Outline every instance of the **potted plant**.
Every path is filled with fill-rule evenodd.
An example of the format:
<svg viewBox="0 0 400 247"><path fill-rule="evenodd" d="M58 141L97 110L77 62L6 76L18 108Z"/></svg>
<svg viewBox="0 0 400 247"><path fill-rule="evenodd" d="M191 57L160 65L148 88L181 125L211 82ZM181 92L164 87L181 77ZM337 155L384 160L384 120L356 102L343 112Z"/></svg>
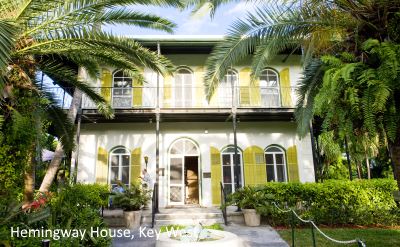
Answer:
<svg viewBox="0 0 400 247"><path fill-rule="evenodd" d="M113 205L119 208L123 209L123 214L126 227L130 229L139 227L141 218L141 211L142 207L148 203L150 199L150 191L136 184L131 184L131 188L124 187L124 190L120 193L116 194L113 199Z"/></svg>
<svg viewBox="0 0 400 247"><path fill-rule="evenodd" d="M245 187L238 190L230 196L229 200L231 205L232 204L236 205L241 208L244 216L245 224L248 226L260 226L261 216L259 212L260 210L261 212L264 205L265 201L263 192L255 187Z"/></svg>

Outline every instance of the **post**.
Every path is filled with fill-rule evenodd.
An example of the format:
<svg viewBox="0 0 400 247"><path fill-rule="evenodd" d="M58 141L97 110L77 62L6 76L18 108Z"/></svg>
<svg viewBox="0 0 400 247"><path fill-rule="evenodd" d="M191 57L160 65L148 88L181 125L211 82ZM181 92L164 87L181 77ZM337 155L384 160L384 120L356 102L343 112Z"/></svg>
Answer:
<svg viewBox="0 0 400 247"><path fill-rule="evenodd" d="M41 241L41 246L44 247L50 247L50 240L49 239L45 239Z"/></svg>
<svg viewBox="0 0 400 247"><path fill-rule="evenodd" d="M232 80L232 76L227 77L230 79L231 85L232 100L231 104L232 108L232 121L233 125L234 145L234 166L235 186L235 191L240 188L240 182L239 184L240 179L239 176L240 166L238 157L237 136L237 129L236 102L236 98L234 81ZM229 74L232 71L228 71L228 76ZM238 208L238 211L240 211L240 208Z"/></svg>
<svg viewBox="0 0 400 247"><path fill-rule="evenodd" d="M82 100L79 105L80 105L77 115L77 124L76 143L76 149L74 163L74 168L72 173L72 169L70 169L70 177L72 174L74 184L76 184L77 180L78 161L79 157L79 153L80 137L81 124L82 112Z"/></svg>
<svg viewBox="0 0 400 247"><path fill-rule="evenodd" d="M315 236L314 227L312 223L310 223L311 227L311 232L313 244L313 247L316 247L316 241Z"/></svg>
<svg viewBox="0 0 400 247"><path fill-rule="evenodd" d="M155 201L156 205L155 204L156 213L159 213L158 206L159 186L159 171L160 155L159 148L160 122L160 81L160 74L161 73L157 72L157 76L156 101L156 182L157 186L155 187L156 191L155 195L156 199ZM157 52L158 56L161 54L160 45L159 41L158 43L157 41Z"/></svg>
<svg viewBox="0 0 400 247"><path fill-rule="evenodd" d="M314 132L312 123L310 120L310 131L311 141L313 157L314 166L314 170L315 174L314 173L315 178L315 182L318 182L319 177L318 176L319 159L318 158L319 154L316 149L316 146Z"/></svg>
<svg viewBox="0 0 400 247"><path fill-rule="evenodd" d="M292 232L292 247L296 246L295 245L295 230L294 223L295 217L294 212L291 211L291 226L292 230L291 228Z"/></svg>
<svg viewBox="0 0 400 247"><path fill-rule="evenodd" d="M348 165L349 175L349 179L352 180L352 172L350 160L349 151L348 147L347 136L345 136L345 142L346 156Z"/></svg>

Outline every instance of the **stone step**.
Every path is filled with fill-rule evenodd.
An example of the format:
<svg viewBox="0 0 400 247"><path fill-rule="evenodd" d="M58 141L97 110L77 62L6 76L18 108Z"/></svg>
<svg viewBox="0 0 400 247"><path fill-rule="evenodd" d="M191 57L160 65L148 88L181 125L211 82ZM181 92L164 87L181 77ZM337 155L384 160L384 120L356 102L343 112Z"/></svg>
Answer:
<svg viewBox="0 0 400 247"><path fill-rule="evenodd" d="M206 218L197 218L195 219L178 219L160 220L156 220L155 223L156 226L176 225L193 225L201 223L201 224L205 225L209 225L216 224L216 223L223 224L224 222L222 218L204 219Z"/></svg>

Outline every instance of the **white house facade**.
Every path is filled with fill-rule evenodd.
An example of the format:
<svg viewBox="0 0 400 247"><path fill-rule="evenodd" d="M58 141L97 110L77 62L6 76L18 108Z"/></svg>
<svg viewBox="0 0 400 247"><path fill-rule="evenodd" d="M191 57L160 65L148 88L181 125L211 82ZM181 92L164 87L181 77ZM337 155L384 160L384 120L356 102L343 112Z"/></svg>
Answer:
<svg viewBox="0 0 400 247"><path fill-rule="evenodd" d="M203 80L206 59L215 44L221 41L221 37L191 37L161 36L159 37L139 37L140 42L150 49L156 50L158 45L159 51L176 65L177 69L174 75L164 77L146 68L142 69L146 82L142 85L117 68L103 68L101 77L97 80L86 78L110 102L115 112L115 118L111 120L104 118L87 98L83 99L79 142L76 157L77 180L86 183L106 183L113 187L118 179L127 185L140 181L139 177L144 169L147 169L153 184L157 182L158 188L159 206L164 207L188 205L198 205L207 207L220 204L221 193L220 183L228 194L234 191L239 187L259 185L274 181L279 182L295 181L306 182L314 182L314 168L310 136L300 139L296 134L296 125L293 114L296 101L295 88L301 73L300 55L279 55L263 72L261 77L255 83L250 80L250 60L232 67L218 87L210 101L206 100Z"/></svg>

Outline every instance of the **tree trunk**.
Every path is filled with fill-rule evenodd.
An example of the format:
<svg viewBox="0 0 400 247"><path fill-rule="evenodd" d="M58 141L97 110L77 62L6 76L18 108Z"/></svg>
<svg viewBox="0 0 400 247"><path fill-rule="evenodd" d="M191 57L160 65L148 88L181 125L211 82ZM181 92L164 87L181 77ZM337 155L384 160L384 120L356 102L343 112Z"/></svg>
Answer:
<svg viewBox="0 0 400 247"><path fill-rule="evenodd" d="M367 173L368 179L371 179L371 172L370 167L369 156L368 158L367 153L365 158L366 158Z"/></svg>
<svg viewBox="0 0 400 247"><path fill-rule="evenodd" d="M358 179L361 179L362 178L362 174L361 165L360 163L362 162L357 162L357 171Z"/></svg>
<svg viewBox="0 0 400 247"><path fill-rule="evenodd" d="M391 160L392 158L394 176L397 181L398 187L400 190L400 141L395 142L397 143L392 143L390 146Z"/></svg>
<svg viewBox="0 0 400 247"><path fill-rule="evenodd" d="M32 202L34 198L35 180L35 162L34 147L33 147L28 151L27 158L27 163L28 161L26 168L24 172L24 194L23 192L24 198L24 204L23 208L24 208Z"/></svg>
<svg viewBox="0 0 400 247"><path fill-rule="evenodd" d="M49 189L53 181L60 166L64 153L63 147L62 146L60 142L59 142L54 153L54 156L48 168L45 176L41 184L39 191L42 192L47 192ZM77 115L82 98L82 93L79 89L75 88L75 89L72 101L68 113L68 117L71 122L74 123Z"/></svg>

